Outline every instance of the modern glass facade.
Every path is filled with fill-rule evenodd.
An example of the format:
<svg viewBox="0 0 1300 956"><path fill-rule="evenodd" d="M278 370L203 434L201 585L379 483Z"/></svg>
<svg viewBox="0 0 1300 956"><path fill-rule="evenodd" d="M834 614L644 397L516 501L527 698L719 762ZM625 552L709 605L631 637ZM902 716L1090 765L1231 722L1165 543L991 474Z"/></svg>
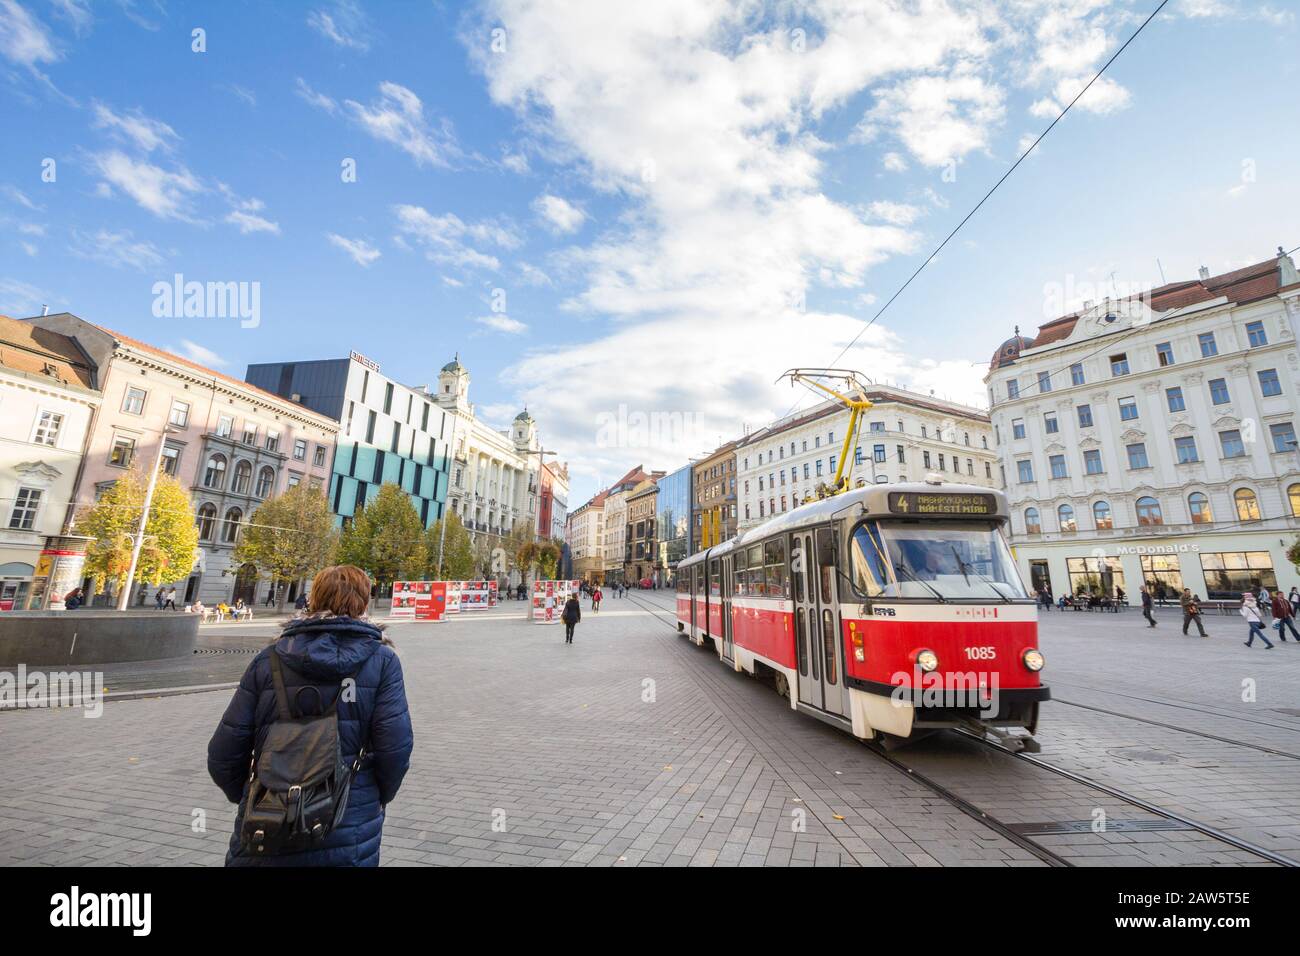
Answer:
<svg viewBox="0 0 1300 956"><path fill-rule="evenodd" d="M692 468L688 465L657 480L659 490L656 505L656 538L660 551L658 565L669 570L666 583L671 583L673 570L680 561L692 552L691 492Z"/></svg>
<svg viewBox="0 0 1300 956"><path fill-rule="evenodd" d="M342 359L253 365L248 368L245 380L340 421L340 426L329 492L330 505L340 523L351 518L363 503L374 499L383 483L394 482L407 492L427 528L441 517L447 497L450 425L445 412L427 393L401 385L383 376L375 364L359 356Z"/></svg>

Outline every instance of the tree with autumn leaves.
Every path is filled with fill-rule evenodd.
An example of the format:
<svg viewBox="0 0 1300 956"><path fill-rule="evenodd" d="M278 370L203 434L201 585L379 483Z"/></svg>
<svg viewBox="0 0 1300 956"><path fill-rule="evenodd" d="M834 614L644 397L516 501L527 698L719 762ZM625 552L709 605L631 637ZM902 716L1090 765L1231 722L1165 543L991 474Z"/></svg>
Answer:
<svg viewBox="0 0 1300 956"><path fill-rule="evenodd" d="M321 569L334 563L339 544L339 535L325 492L301 483L262 503L252 514L241 532L233 557L239 564L253 564L260 573L270 576L277 585L305 581ZM278 587L281 609L287 596L287 588Z"/></svg>
<svg viewBox="0 0 1300 956"><path fill-rule="evenodd" d="M428 541L425 528L408 494L397 483L384 483L374 499L362 505L342 533L338 555L339 563L356 565L366 571L376 583L383 585L402 580L419 580L424 578L428 562Z"/></svg>
<svg viewBox="0 0 1300 956"><path fill-rule="evenodd" d="M101 593L110 581L119 590L125 583L147 487L147 478L137 468L120 477L92 504L81 509L76 516L74 532L94 539L86 551L85 574L93 579L94 593ZM198 558L198 534L192 502L184 487L170 475L158 474L136 570L135 581L154 586L179 580L191 572Z"/></svg>

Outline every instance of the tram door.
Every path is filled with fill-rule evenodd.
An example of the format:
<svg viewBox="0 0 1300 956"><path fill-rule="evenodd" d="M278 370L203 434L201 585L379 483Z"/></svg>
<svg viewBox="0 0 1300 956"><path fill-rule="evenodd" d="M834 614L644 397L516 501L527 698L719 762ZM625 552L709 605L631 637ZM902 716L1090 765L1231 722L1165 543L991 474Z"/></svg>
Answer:
<svg viewBox="0 0 1300 956"><path fill-rule="evenodd" d="M838 594L837 557L834 534L831 528L819 528L812 534L816 561L817 593L820 618L819 634L820 642L818 649L823 697L822 707L828 712L842 716L847 713L847 695L844 690L843 675L843 641Z"/></svg>
<svg viewBox="0 0 1300 956"><path fill-rule="evenodd" d="M814 649L817 644L818 618L814 574L809 572L814 568L812 535L808 533L797 533L791 536L790 546L794 628L798 677L798 698L801 703L821 708L823 699L820 670Z"/></svg>
<svg viewBox="0 0 1300 956"><path fill-rule="evenodd" d="M722 626L721 630L722 634L721 657L728 662L734 662L734 638L732 612L732 606L734 593L733 566L732 554L727 554L722 559Z"/></svg>

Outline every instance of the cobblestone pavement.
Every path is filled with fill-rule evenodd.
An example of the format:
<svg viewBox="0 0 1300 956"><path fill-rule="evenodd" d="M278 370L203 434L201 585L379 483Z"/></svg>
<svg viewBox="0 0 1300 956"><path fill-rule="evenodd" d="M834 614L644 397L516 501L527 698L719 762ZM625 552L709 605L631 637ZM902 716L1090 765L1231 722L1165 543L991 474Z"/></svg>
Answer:
<svg viewBox="0 0 1300 956"><path fill-rule="evenodd" d="M412 768L389 812L384 834L383 865L1044 865L1035 856L895 770L841 732L792 712L768 687L722 669L712 652L689 645L631 599L608 599L599 616L586 611L574 645L565 646L561 628L529 624L511 604L439 624L397 623L390 629L403 661L417 739ZM1130 717L1054 703L1043 716L1044 758L1277 849L1294 850L1300 825L1293 805L1300 761L1143 722L1150 720L1300 754L1300 648L1248 649L1211 619L1211 640L1174 637L1172 625L1148 633L1136 615L1059 615L1044 617L1042 642L1057 697ZM97 720L74 708L1 713L0 864L221 864L234 812L205 775L205 745L229 697L229 689L134 697L151 688L231 682L275 628L259 626L204 632L205 660L117 666L107 684L125 697L109 700ZM1087 810L1020 799L989 760L942 734L917 748L918 759L938 759L947 772L969 770L973 786L1010 822L1075 819ZM1246 862L1237 851L1180 846L1192 833L1131 833L1085 862ZM1255 680L1258 702L1242 701L1241 681ZM1041 770L1013 768L1042 790ZM672 594L643 595L668 609Z"/></svg>

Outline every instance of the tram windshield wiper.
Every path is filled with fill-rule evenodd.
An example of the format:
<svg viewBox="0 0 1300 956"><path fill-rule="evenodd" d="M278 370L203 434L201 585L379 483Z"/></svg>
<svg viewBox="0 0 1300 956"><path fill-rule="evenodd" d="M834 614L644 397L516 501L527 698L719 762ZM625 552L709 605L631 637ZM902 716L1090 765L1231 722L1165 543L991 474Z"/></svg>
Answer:
<svg viewBox="0 0 1300 956"><path fill-rule="evenodd" d="M1012 603L1012 600L1001 591L994 580L976 570L973 564L969 564L962 559L955 546L951 546L951 550L968 586L969 580L968 570L984 583L986 583L1004 603Z"/></svg>
<svg viewBox="0 0 1300 956"><path fill-rule="evenodd" d="M947 603L947 600L941 592L927 582L918 577L916 574L900 562L895 562L893 565L895 572L902 572L906 574L909 579L923 586L934 595L937 600L943 603Z"/></svg>

